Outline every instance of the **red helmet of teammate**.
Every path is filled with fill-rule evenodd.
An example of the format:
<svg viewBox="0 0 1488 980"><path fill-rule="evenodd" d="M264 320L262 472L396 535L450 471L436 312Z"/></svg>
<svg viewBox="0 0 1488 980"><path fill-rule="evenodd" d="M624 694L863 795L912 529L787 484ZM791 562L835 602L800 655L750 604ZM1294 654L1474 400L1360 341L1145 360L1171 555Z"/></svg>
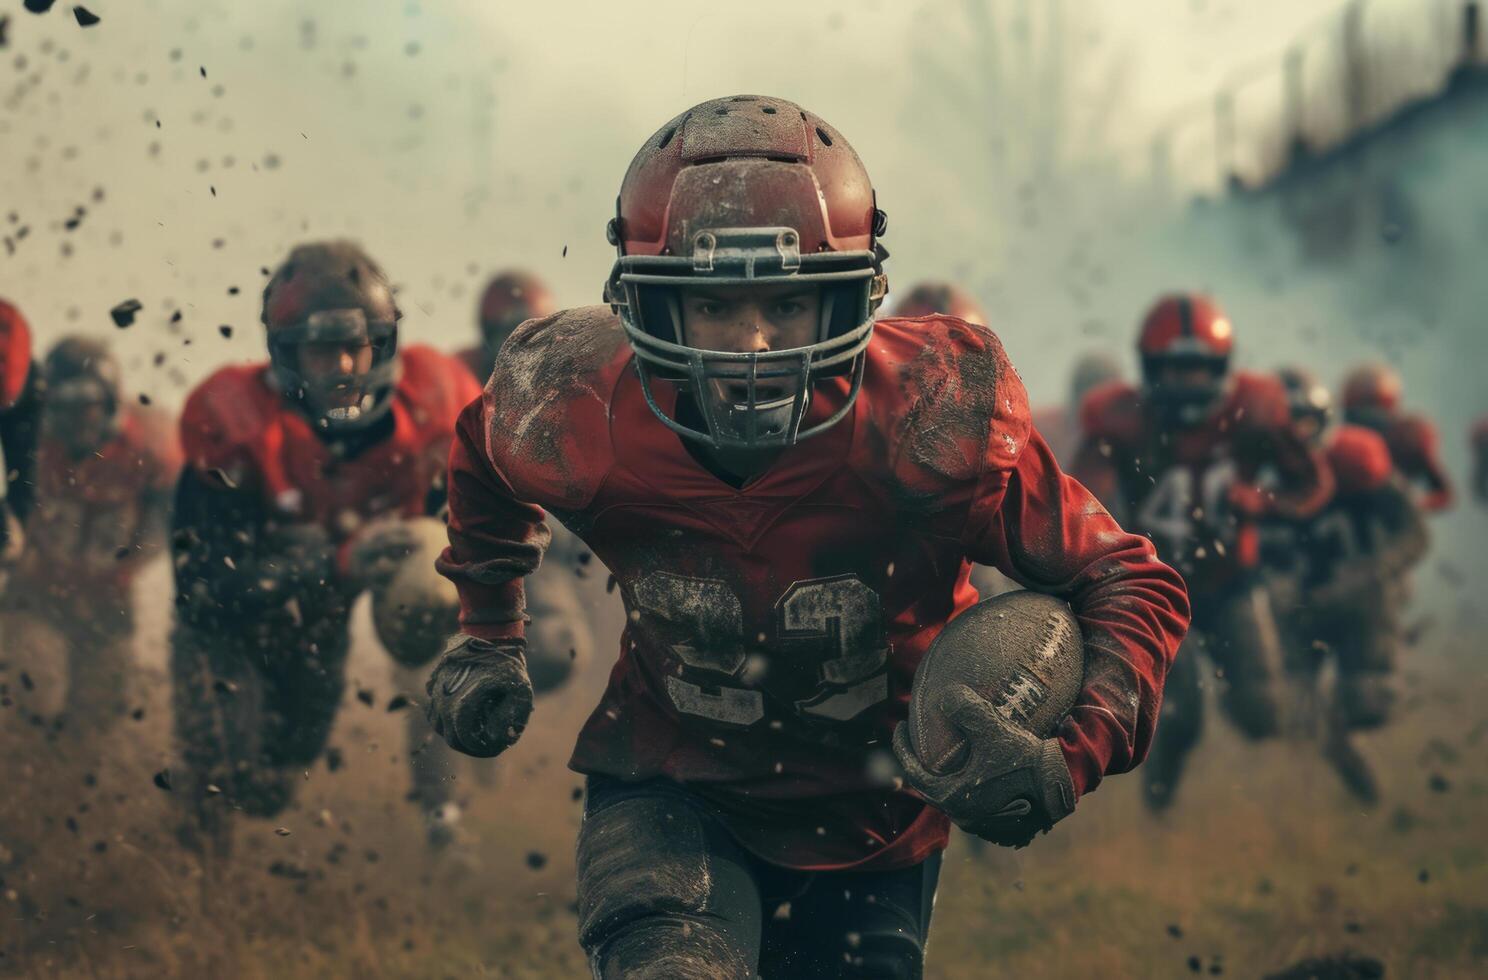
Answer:
<svg viewBox="0 0 1488 980"><path fill-rule="evenodd" d="M1402 383L1397 373L1384 363L1375 362L1356 367L1345 379L1342 398L1345 418L1349 422L1378 428L1383 426L1399 409L1402 396Z"/></svg>
<svg viewBox="0 0 1488 980"><path fill-rule="evenodd" d="M1277 375L1287 394L1293 427L1304 440L1313 444L1318 443L1330 423L1333 411L1332 396L1327 386L1323 384L1310 372L1299 367L1289 366L1278 370Z"/></svg>
<svg viewBox="0 0 1488 980"><path fill-rule="evenodd" d="M988 324L986 313L974 298L966 291L951 283L939 281L920 282L912 287L894 307L892 315L900 317L919 317L938 314L950 315L971 323L983 326Z"/></svg>
<svg viewBox="0 0 1488 980"><path fill-rule="evenodd" d="M874 313L886 290L879 237L887 225L864 166L846 140L824 120L785 100L755 96L737 96L704 102L668 122L637 152L623 181L608 236L619 252L605 294L622 318L652 411L674 432L715 448L748 449L783 447L824 431L847 415L859 389ZM745 353L723 352L688 346L682 330L677 287L688 285L735 287L796 282L820 287L821 311L816 341L802 348ZM814 381L838 375L850 378L850 395L828 418L802 429ZM700 427L666 413L651 392L653 377L677 383L698 409Z"/></svg>
<svg viewBox="0 0 1488 980"><path fill-rule="evenodd" d="M481 297L479 309L479 322L485 348L492 360L517 326L529 319L547 316L556 311L556 305L549 289L537 278L524 270L508 270L499 273L491 279Z"/></svg>
<svg viewBox="0 0 1488 980"><path fill-rule="evenodd" d="M88 338L73 336L61 340L47 353L42 374L45 387L44 416L48 439L63 447L77 459L104 447L118 432L122 373L119 363L105 343Z"/></svg>
<svg viewBox="0 0 1488 980"><path fill-rule="evenodd" d="M388 412L397 380L397 323L400 317L387 276L357 244L340 241L307 244L296 247L273 275L263 294L262 322L266 325L273 378L285 396L321 429L330 432L362 429Z"/></svg>
<svg viewBox="0 0 1488 980"><path fill-rule="evenodd" d="M4 300L0 300L0 410L11 407L21 396L25 389L32 359L30 330L27 322L18 309Z"/></svg>
<svg viewBox="0 0 1488 980"><path fill-rule="evenodd" d="M1233 333L1229 319L1212 299L1194 292L1167 295L1159 299L1146 315L1139 335L1138 348L1148 395L1156 406L1179 425L1195 425L1207 419L1221 397L1233 347Z"/></svg>

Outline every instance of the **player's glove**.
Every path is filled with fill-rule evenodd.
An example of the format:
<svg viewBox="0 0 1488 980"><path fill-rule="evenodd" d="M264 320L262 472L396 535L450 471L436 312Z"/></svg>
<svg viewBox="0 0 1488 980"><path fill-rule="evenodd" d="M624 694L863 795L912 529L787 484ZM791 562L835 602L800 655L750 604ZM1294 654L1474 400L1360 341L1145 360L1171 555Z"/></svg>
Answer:
<svg viewBox="0 0 1488 980"><path fill-rule="evenodd" d="M498 756L518 740L530 716L533 704L533 691L525 665L523 641L517 640L490 642L464 634L453 636L426 683L427 702L426 711L431 727L456 751L482 758Z"/></svg>
<svg viewBox="0 0 1488 980"><path fill-rule="evenodd" d="M1056 738L1039 740L1001 717L991 703L963 684L949 689L942 702L946 717L966 737L967 759L953 774L935 774L923 765L910 745L906 724L900 723L894 733L893 746L909 785L965 831L1001 846L1021 847L1073 811L1076 802L1073 783Z"/></svg>

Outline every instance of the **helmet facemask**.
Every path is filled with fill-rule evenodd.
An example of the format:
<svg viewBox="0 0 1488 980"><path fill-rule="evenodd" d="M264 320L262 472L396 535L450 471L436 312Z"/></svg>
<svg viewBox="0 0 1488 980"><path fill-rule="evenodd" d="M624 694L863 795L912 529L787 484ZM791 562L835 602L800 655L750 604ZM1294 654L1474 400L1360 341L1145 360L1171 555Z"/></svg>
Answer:
<svg viewBox="0 0 1488 980"><path fill-rule="evenodd" d="M873 314L886 289L878 251L800 253L799 235L789 227L704 229L692 235L690 255L623 255L615 263L608 290L636 354L636 365L649 406L661 421L679 435L713 449L753 451L785 448L825 431L850 412L863 378L864 356L872 332ZM807 346L750 353L708 350L690 344L683 329L682 290L689 286L742 287L792 284L818 289L820 303L816 337ZM849 378L849 397L827 418L803 429L815 383L837 377ZM694 407L701 426L660 406L651 387L654 380L674 384Z"/></svg>
<svg viewBox="0 0 1488 980"><path fill-rule="evenodd" d="M300 323L270 329L269 347L273 378L281 391L323 431L331 433L359 431L375 423L389 411L398 377L396 321L370 320L362 309L335 309L312 312ZM309 372L304 367L302 353L309 344L356 349L371 348L371 365L366 371L340 372Z"/></svg>
<svg viewBox="0 0 1488 980"><path fill-rule="evenodd" d="M1224 382L1228 369L1228 358L1196 351L1191 353L1175 352L1143 358L1143 369L1145 385L1149 399L1166 420L1179 427L1193 427L1205 423L1217 409L1223 396Z"/></svg>

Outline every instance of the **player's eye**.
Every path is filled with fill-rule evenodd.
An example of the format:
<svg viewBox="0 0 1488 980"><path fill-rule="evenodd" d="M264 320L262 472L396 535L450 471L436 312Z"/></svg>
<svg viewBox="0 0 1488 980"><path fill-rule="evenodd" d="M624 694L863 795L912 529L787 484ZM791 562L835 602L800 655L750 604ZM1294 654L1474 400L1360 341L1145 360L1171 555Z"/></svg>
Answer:
<svg viewBox="0 0 1488 980"><path fill-rule="evenodd" d="M805 304L797 300L782 300L773 305L772 313L778 318L789 318L801 315L806 309Z"/></svg>
<svg viewBox="0 0 1488 980"><path fill-rule="evenodd" d="M714 300L695 300L694 305L694 311L700 315L710 318L721 318L727 313L728 307L722 302Z"/></svg>

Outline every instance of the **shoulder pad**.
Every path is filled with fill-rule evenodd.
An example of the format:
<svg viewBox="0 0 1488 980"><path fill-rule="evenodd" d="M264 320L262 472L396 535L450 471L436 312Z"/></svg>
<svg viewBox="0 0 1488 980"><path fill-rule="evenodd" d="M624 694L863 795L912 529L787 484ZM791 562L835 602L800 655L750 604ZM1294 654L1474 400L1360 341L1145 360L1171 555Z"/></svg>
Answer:
<svg viewBox="0 0 1488 980"><path fill-rule="evenodd" d="M1141 439L1144 427L1144 399L1139 389L1125 381L1111 381L1096 387L1086 394L1080 406L1080 426L1088 437L1124 444L1136 443Z"/></svg>
<svg viewBox="0 0 1488 980"><path fill-rule="evenodd" d="M898 480L914 487L932 474L941 479L958 480L975 479L985 466L1012 468L1028 441L1032 423L1026 390L993 331L950 316L937 315L908 319L890 317L877 321L869 347L863 391L874 427L889 438L890 464Z"/></svg>
<svg viewBox="0 0 1488 980"><path fill-rule="evenodd" d="M425 345L414 345L400 351L402 370L397 389L397 395L407 407L421 430L435 430L452 433L460 410L480 396L481 389L466 367L456 359Z"/></svg>
<svg viewBox="0 0 1488 980"><path fill-rule="evenodd" d="M1238 429L1271 430L1287 427L1291 420L1290 407L1286 391L1281 381L1273 375L1242 371L1234 374L1223 412Z"/></svg>
<svg viewBox="0 0 1488 980"><path fill-rule="evenodd" d="M609 469L614 454L609 436L610 404L616 384L633 356L618 317L605 305L564 310L547 317L526 321L504 343L484 392L487 452L517 492L561 508L578 508L588 502Z"/></svg>
<svg viewBox="0 0 1488 980"><path fill-rule="evenodd" d="M187 464L202 472L220 468L236 482L244 478L243 467L250 465L264 433L281 407L279 398L266 382L264 364L230 366L219 370L205 380L188 396L180 421L180 440Z"/></svg>
<svg viewBox="0 0 1488 980"><path fill-rule="evenodd" d="M1360 493L1376 490L1388 482L1393 468L1391 456L1384 439L1374 431L1360 426L1343 425L1335 432L1327 447L1327 458L1335 476L1338 493Z"/></svg>

